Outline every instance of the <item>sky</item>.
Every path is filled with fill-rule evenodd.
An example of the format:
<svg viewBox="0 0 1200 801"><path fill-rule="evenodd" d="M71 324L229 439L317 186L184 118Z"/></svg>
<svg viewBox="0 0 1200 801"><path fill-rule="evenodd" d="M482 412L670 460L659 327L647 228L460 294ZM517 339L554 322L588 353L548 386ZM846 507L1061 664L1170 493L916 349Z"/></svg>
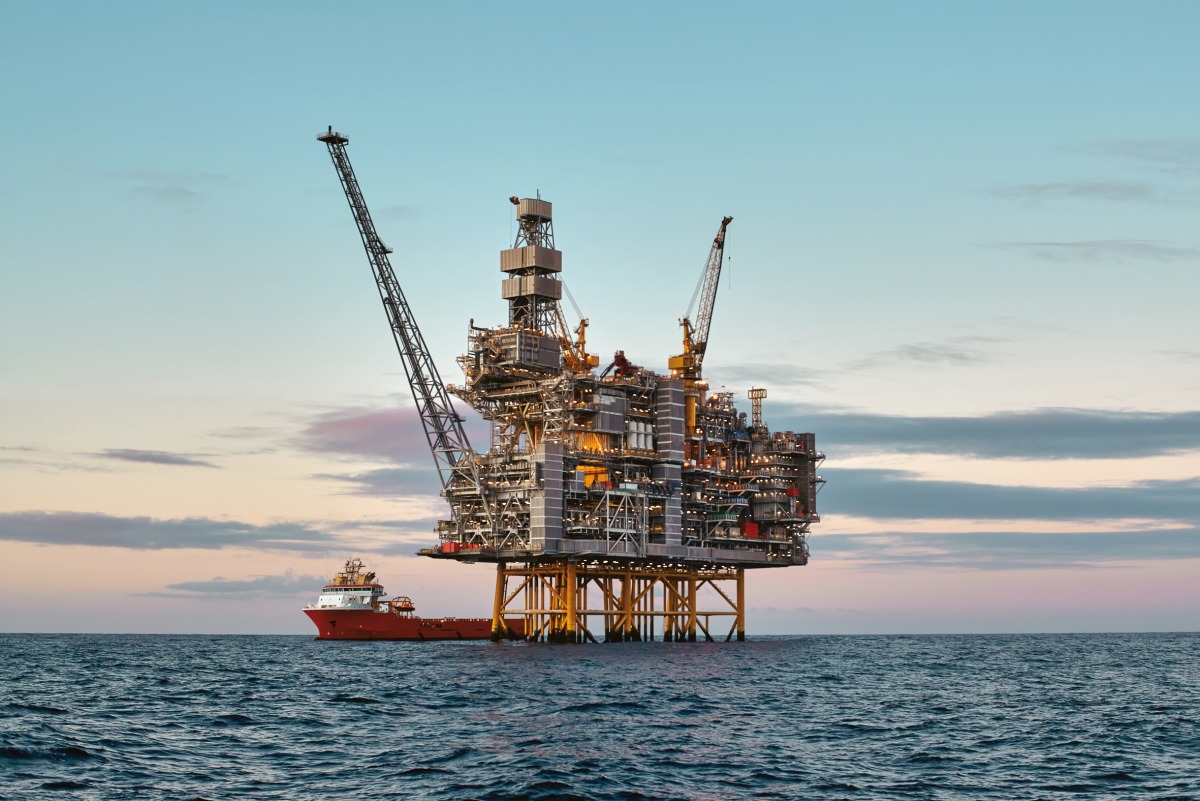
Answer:
<svg viewBox="0 0 1200 801"><path fill-rule="evenodd" d="M511 194L552 200L565 282L585 317L591 351L661 369L680 344L679 327L722 216L733 215L704 373L715 389L768 388L763 415L773 430L813 431L827 457L808 566L749 574L747 629L760 634L1200 630L1200 234L1200 122L1196 3L1030 2L544 3L0 2L0 308L0 632L313 633L301 609L348 556L363 557L391 592L411 595L424 614L489 615L492 569L418 558L445 506L357 234L319 133L329 125L350 136L350 157L417 319L446 381L457 381L469 323L503 324L496 254L515 238Z"/></svg>

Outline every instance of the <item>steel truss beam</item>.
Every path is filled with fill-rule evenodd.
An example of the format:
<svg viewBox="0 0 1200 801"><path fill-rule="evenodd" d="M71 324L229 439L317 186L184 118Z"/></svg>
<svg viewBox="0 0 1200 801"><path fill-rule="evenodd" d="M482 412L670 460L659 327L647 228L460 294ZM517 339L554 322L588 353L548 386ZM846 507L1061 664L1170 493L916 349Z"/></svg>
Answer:
<svg viewBox="0 0 1200 801"><path fill-rule="evenodd" d="M649 566L584 563L566 559L550 562L513 566L501 561L497 566L492 635L494 642L515 636L505 619L519 616L524 619L525 638L531 642L565 643L643 641L660 639L670 642L725 639L745 639L744 596L744 569L669 565ZM708 587L726 604L714 609L700 609L701 593ZM731 621L727 633L713 623L727 617Z"/></svg>

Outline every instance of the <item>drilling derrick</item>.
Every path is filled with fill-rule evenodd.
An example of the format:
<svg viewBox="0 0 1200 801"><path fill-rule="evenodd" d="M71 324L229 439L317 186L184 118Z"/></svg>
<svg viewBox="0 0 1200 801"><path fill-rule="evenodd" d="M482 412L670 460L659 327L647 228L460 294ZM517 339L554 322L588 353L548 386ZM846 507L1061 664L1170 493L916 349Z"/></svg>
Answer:
<svg viewBox="0 0 1200 801"><path fill-rule="evenodd" d="M685 640L744 637L744 570L807 564L809 525L817 521L816 494L823 481L815 471L823 459L812 434L772 432L761 421L762 390L752 390L755 416L750 425L728 392L708 393L701 376L729 217L723 220L702 278L703 293L696 325L684 320L684 354L672 358L670 375L661 375L633 364L621 350L607 370L597 374L598 357L585 351L586 318L572 333L561 311L563 255L555 245L551 203L541 198L511 198L519 228L513 246L500 252L501 296L508 304L507 323L491 328L470 323L466 353L457 359L465 377L460 385L443 386L427 354L345 158L345 137L331 132L318 138L329 146L372 264L444 486L451 518L438 524L439 545L420 552L433 558L497 563L492 637L508 636L506 617L523 616L528 639L562 642L652 639ZM490 445L485 454L471 451L446 393L465 401L491 425Z"/></svg>

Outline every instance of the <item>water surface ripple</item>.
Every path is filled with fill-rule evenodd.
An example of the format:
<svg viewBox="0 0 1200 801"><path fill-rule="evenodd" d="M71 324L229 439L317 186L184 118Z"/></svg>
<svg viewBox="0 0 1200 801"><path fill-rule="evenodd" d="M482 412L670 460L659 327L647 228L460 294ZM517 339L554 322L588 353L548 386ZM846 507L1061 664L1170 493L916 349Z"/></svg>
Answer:
<svg viewBox="0 0 1200 801"><path fill-rule="evenodd" d="M16 799L313 799L345 796L427 799L1029 799L1200 799L1200 634L800 637L721 644L629 644L574 647L476 643L325 643L299 637L60 635L0 635L0 797Z"/></svg>

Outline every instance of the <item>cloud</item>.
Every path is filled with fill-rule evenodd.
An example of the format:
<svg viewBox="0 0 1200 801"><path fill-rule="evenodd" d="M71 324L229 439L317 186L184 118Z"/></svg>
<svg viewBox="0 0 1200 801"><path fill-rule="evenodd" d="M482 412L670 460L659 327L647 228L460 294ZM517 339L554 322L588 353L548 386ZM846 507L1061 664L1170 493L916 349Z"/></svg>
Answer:
<svg viewBox="0 0 1200 801"><path fill-rule="evenodd" d="M262 439L270 437L277 437L284 429L279 426L261 426L243 425L209 432L209 436L231 439Z"/></svg>
<svg viewBox="0 0 1200 801"><path fill-rule="evenodd" d="M142 169L127 170L101 170L100 174L125 186L130 193L147 198L155 202L190 209L195 207L206 198L211 190L232 183L230 176L215 173L201 172L187 173Z"/></svg>
<svg viewBox="0 0 1200 801"><path fill-rule="evenodd" d="M434 527L430 525L426 530L413 532L404 539L397 540L386 545L373 549L372 552L387 556L409 556L418 555L420 550L437 545L437 538L432 532Z"/></svg>
<svg viewBox="0 0 1200 801"><path fill-rule="evenodd" d="M810 539L814 559L843 559L888 566L951 567L982 569L1009 569L1099 565L1116 561L1200 558L1200 477L1181 480L1145 480L1121 487L1054 488L1031 486L1006 486L922 479L919 475L903 470L832 468L824 472L828 482L819 496L819 511L883 521L913 521L905 529L851 535L823 534L819 526ZM953 527L957 521L1030 522L1049 526L1066 522L1108 530L1080 531L978 530L979 524L966 531L911 531L928 523L933 528ZM1119 521L1122 530L1111 530Z"/></svg>
<svg viewBox="0 0 1200 801"><path fill-rule="evenodd" d="M435 472L431 453L422 423L414 407L367 408L355 407L327 412L316 417L292 443L295 447L311 452L340 454L346 456L388 462L405 468L413 464L427 465L431 473ZM455 407L457 412L464 417L464 429L472 441L486 445L489 441L488 425L472 410L463 408L460 401Z"/></svg>
<svg viewBox="0 0 1200 801"><path fill-rule="evenodd" d="M1130 519L1200 522L1200 477L1183 480L1148 480L1121 487L1056 488L1030 486L1007 486L923 479L908 471L885 469L830 469L823 472L827 483L819 495L819 511L888 520L907 519L933 519L1095 521Z"/></svg>
<svg viewBox="0 0 1200 801"><path fill-rule="evenodd" d="M171 204L190 207L195 205L204 197L203 193L182 185L166 185L162 186L144 185L130 187L130 191L135 194L143 196L158 203Z"/></svg>
<svg viewBox="0 0 1200 801"><path fill-rule="evenodd" d="M212 549L236 547L305 552L325 552L340 547L338 541L328 533L299 524L285 523L261 526L233 521L192 518L161 520L144 517L120 517L91 513L33 511L0 513L0 541L25 542L46 545L76 545L154 550L191 548Z"/></svg>
<svg viewBox="0 0 1200 801"><path fill-rule="evenodd" d="M429 454L429 447L417 411L411 406L379 409L344 409L322 414L309 424L295 444L302 449L315 452L332 453L392 462L408 461L416 454Z"/></svg>
<svg viewBox="0 0 1200 801"><path fill-rule="evenodd" d="M1030 200L1039 200L1065 198L1078 199L1095 199L1113 201L1161 201L1166 200L1153 184L1142 182L1118 181L1065 181L1061 182L1022 184L997 188L992 193L1000 197Z"/></svg>
<svg viewBox="0 0 1200 801"><path fill-rule="evenodd" d="M133 462L179 466L194 466L214 468L218 466L189 456L154 450L116 449L107 449L94 455L104 458Z"/></svg>
<svg viewBox="0 0 1200 801"><path fill-rule="evenodd" d="M1092 241L1054 242L1050 241L997 243L986 247L1020 252L1037 259L1061 262L1098 262L1121 263L1152 261L1163 262L1196 259L1200 254L1196 248L1165 245L1149 240L1094 240Z"/></svg>
<svg viewBox="0 0 1200 801"><path fill-rule="evenodd" d="M390 463L385 467L349 473L323 472L312 477L317 479L340 482L353 494L376 497L423 495L438 496L441 486L421 421L414 407L398 407L375 409L357 407L327 412L313 420L291 444L305 451ZM487 425L472 411L468 411L464 425L475 442L489 443Z"/></svg>
<svg viewBox="0 0 1200 801"><path fill-rule="evenodd" d="M165 593L149 593L156 596L218 598L229 598L310 595L327 582L326 576L296 575L290 567L281 575L262 575L247 579L228 579L224 577L216 577L210 580L190 581L167 585Z"/></svg>
<svg viewBox="0 0 1200 801"><path fill-rule="evenodd" d="M78 471L110 473L115 469L107 465L99 466L77 459L81 456L117 461L173 466L203 467L217 469L218 465L199 459L193 454L184 454L153 450L127 449L109 449L92 453L64 455L32 448L0 448L0 464L10 464L27 465L45 472ZM4 452L11 452L22 456L5 457Z"/></svg>
<svg viewBox="0 0 1200 801"><path fill-rule="evenodd" d="M1014 459L1135 458L1200 450L1200 412L1138 412L1054 408L966 417L911 417L841 411L792 405L776 407L769 421L774 429L815 431L820 447L828 452L922 453Z"/></svg>
<svg viewBox="0 0 1200 801"><path fill-rule="evenodd" d="M888 350L874 353L847 365L846 369L851 372L872 370L883 367L902 366L969 366L988 360L991 356L977 345L1001 342L997 338L973 335L948 338L942 341L924 342L904 344Z"/></svg>
<svg viewBox="0 0 1200 801"><path fill-rule="evenodd" d="M773 387L807 387L814 388L824 386L828 379L829 371L806 367L792 363L741 363L735 364L716 363L707 365L706 373L719 377L710 383L715 387L719 386L716 381L722 382L725 386L743 386L747 387L769 385Z"/></svg>
<svg viewBox="0 0 1200 801"><path fill-rule="evenodd" d="M35 448L27 446L0 446L0 465L28 465L39 464L39 461L34 457L38 452ZM16 454L11 456L7 454Z"/></svg>
<svg viewBox="0 0 1200 801"><path fill-rule="evenodd" d="M1200 361L1200 351L1189 351L1167 350L1158 351L1158 353L1179 361L1188 362Z"/></svg>
<svg viewBox="0 0 1200 801"><path fill-rule="evenodd" d="M376 497L391 497L407 495L431 495L436 496L440 493L441 487L435 466L430 464L422 467L404 466L382 468L349 474L316 474L313 478L340 482L349 485L352 494Z"/></svg>
<svg viewBox="0 0 1200 801"><path fill-rule="evenodd" d="M1200 174L1200 137L1179 137L1171 138L1114 139L1071 148L1075 151L1124 159L1142 163L1162 172L1183 175Z"/></svg>
<svg viewBox="0 0 1200 801"><path fill-rule="evenodd" d="M1027 569L1098 566L1113 562L1126 561L1200 558L1200 528L1194 527L1156 530L1041 533L1002 531L953 533L903 532L850 536L813 534L809 543L814 559L847 559L880 566L973 568L978 569Z"/></svg>
<svg viewBox="0 0 1200 801"><path fill-rule="evenodd" d="M148 183L168 183L189 182L209 185L226 184L232 182L231 176L225 174L208 172L180 172L144 169L112 169L99 171L104 175L119 180Z"/></svg>
<svg viewBox="0 0 1200 801"><path fill-rule="evenodd" d="M18 466L44 473L79 472L92 473L110 473L114 472L112 467L106 465L102 466L84 462L77 459L78 454L64 455L35 448L0 448L0 465ZM6 452L15 454L7 457Z"/></svg>
<svg viewBox="0 0 1200 801"><path fill-rule="evenodd" d="M339 529L365 532L373 536L373 540L360 542L358 550L390 555L410 555L414 553L414 545L423 547L433 543L436 539L434 532L437 522L450 516L447 508L442 505L437 507L439 513L423 516L418 512L399 520L365 520L339 523ZM434 499L433 504L441 504L440 499Z"/></svg>

